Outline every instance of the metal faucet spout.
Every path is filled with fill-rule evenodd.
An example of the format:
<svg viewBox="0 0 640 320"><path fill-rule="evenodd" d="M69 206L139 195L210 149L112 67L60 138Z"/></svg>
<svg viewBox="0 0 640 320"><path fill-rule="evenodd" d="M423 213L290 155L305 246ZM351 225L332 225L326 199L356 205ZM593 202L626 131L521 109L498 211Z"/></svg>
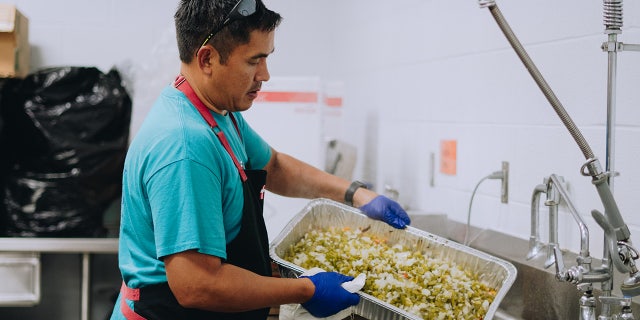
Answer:
<svg viewBox="0 0 640 320"><path fill-rule="evenodd" d="M546 178L544 184L540 184L535 187L533 192L531 204L531 232L529 242L529 251L526 256L527 261L535 257L539 254L544 246L540 239L539 224L539 202L541 194L546 192L547 188L546 183L547 185Z"/></svg>
<svg viewBox="0 0 640 320"><path fill-rule="evenodd" d="M572 216L579 226L581 239L580 243L580 257L589 257L589 234L588 229L586 225L579 214L567 192L557 175L552 174L549 178L561 196L565 201L570 212Z"/></svg>

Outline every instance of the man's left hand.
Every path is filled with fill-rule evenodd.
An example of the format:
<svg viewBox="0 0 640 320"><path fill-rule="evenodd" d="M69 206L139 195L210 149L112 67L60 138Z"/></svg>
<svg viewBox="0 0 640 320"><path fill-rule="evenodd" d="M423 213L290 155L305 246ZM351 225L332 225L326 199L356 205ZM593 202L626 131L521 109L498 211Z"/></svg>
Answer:
<svg viewBox="0 0 640 320"><path fill-rule="evenodd" d="M396 202L382 195L379 195L368 203L358 208L369 217L373 219L380 220L396 228L401 229L405 228L411 222L409 217L405 210Z"/></svg>

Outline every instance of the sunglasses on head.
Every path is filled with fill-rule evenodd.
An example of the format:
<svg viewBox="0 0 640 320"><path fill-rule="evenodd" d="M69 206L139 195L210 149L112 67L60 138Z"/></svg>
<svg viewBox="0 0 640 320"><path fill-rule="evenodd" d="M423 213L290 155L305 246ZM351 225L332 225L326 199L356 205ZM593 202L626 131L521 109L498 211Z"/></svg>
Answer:
<svg viewBox="0 0 640 320"><path fill-rule="evenodd" d="M225 18L222 24L217 28L211 31L211 32L204 41L201 46L205 46L210 39L221 30L230 23L236 20L242 19L248 17L252 15L256 12L256 0L239 0L234 6L229 13Z"/></svg>

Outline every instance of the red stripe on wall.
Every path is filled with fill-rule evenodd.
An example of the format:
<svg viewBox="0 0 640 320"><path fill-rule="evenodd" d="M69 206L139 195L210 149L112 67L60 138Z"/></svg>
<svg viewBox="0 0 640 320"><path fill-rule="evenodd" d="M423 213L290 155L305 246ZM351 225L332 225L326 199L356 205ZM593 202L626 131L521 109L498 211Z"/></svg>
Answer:
<svg viewBox="0 0 640 320"><path fill-rule="evenodd" d="M330 107L342 107L342 98L340 97L326 97L325 100L325 104Z"/></svg>
<svg viewBox="0 0 640 320"><path fill-rule="evenodd" d="M313 103L318 102L318 92L301 92L279 91L260 91L255 101L262 102L298 102Z"/></svg>

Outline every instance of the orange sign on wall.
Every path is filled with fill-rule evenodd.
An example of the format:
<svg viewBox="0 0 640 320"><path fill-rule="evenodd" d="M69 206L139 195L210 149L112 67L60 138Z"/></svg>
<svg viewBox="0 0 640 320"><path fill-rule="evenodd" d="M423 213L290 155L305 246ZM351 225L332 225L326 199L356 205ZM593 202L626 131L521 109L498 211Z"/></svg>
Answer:
<svg viewBox="0 0 640 320"><path fill-rule="evenodd" d="M457 149L457 140L442 140L441 143L441 151L440 172L444 174L453 175L457 174L456 173Z"/></svg>

